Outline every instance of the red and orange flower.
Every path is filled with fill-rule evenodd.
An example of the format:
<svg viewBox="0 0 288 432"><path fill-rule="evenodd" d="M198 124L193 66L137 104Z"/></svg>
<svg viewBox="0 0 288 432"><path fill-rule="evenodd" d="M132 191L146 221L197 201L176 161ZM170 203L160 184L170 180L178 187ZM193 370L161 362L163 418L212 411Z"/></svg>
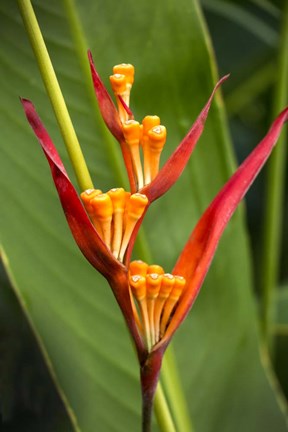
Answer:
<svg viewBox="0 0 288 432"><path fill-rule="evenodd" d="M223 187L203 214L192 232L171 273L166 273L159 265L149 265L141 261L131 261L131 255L137 234L145 214L152 202L168 191L178 179L183 171L203 130L214 94L228 76L223 77L216 85L210 97L189 132L160 169L160 157L166 138L166 128L160 124L158 116L146 116L141 124L135 120L129 105L130 93L134 78L134 66L124 64L115 66L110 80L117 103L117 109L96 71L90 51L88 55L95 92L103 118L108 128L120 144L130 184L129 193L120 187L104 193L96 188L77 193L68 176L56 149L30 101L21 99L26 116L42 147L51 169L53 179L70 229L79 248L95 269L102 273L109 283L123 314L135 344L140 365L144 410L150 410L160 370L163 355L173 335L190 310L199 292L214 255L221 236L236 208L268 158L288 117L288 108L278 115L267 134Z"/></svg>

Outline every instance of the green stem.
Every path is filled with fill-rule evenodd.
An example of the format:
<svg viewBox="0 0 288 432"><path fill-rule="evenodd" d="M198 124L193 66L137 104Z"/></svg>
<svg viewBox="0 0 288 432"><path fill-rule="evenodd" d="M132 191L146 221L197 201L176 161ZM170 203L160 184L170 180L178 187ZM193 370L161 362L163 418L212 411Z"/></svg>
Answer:
<svg viewBox="0 0 288 432"><path fill-rule="evenodd" d="M51 61L39 26L30 0L18 0L18 4L27 33L35 55L46 90L50 99L62 136L64 141L81 190L93 188L93 184L79 143L70 117Z"/></svg>
<svg viewBox="0 0 288 432"><path fill-rule="evenodd" d="M264 228L264 252L262 260L262 330L264 341L271 346L273 311L273 299L277 283L279 265L280 243L282 228L283 199L284 193L286 144L283 132L269 162L267 177L267 189ZM288 0L286 0L282 18L283 18L278 60L278 67L274 67L277 72L273 112L273 117L287 105L288 85Z"/></svg>
<svg viewBox="0 0 288 432"><path fill-rule="evenodd" d="M108 129L104 122L99 109L91 77L90 68L87 57L87 52L88 46L83 28L76 5L74 0L62 0L65 12L65 15L69 24L71 32L71 36L74 42L75 50L78 57L79 63L83 73L83 81L85 84L87 89L87 93L91 103L91 112L94 113L98 130L100 130L102 137L106 144L105 148L110 160L111 165L111 169L117 182L123 186L126 190L128 186L127 178L124 167L119 144L115 142L114 138Z"/></svg>
<svg viewBox="0 0 288 432"><path fill-rule="evenodd" d="M154 408L157 421L161 432L176 432L176 430L171 414L161 383L159 381L156 391L154 401ZM165 365L162 365L162 374L163 372L163 366Z"/></svg>
<svg viewBox="0 0 288 432"><path fill-rule="evenodd" d="M179 432L193 432L194 428L191 421L185 397L184 396L180 379L175 357L172 345L170 345L165 354L162 365L161 380L163 384L166 394L167 394L173 417L175 421L176 429Z"/></svg>

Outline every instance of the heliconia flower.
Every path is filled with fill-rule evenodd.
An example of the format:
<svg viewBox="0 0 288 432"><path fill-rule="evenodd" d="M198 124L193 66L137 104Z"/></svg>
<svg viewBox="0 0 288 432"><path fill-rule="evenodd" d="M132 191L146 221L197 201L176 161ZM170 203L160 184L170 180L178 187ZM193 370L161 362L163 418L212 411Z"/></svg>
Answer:
<svg viewBox="0 0 288 432"><path fill-rule="evenodd" d="M199 292L214 255L222 233L241 200L265 163L278 139L283 125L288 117L288 108L279 114L265 137L251 153L221 190L204 213L195 227L171 273L167 273L158 265L149 265L141 261L129 262L136 234L149 205L167 191L181 175L202 132L215 91L227 77L222 78L216 85L207 103L186 136L163 166L159 169L159 159L166 137L166 130L157 116L147 116L141 124L134 120L129 104L130 92L134 77L134 67L124 64L116 66L110 79L117 103L118 111L114 105L95 68L89 52L89 58L95 91L104 121L121 146L131 188L131 193L115 187L106 193L96 189L82 191L79 197L69 178L54 145L30 101L22 99L25 114L42 147L51 169L53 179L69 226L76 242L87 259L109 282L135 343L140 365L143 403L144 421L148 425L155 390L159 375L163 355L173 335L190 310Z"/></svg>

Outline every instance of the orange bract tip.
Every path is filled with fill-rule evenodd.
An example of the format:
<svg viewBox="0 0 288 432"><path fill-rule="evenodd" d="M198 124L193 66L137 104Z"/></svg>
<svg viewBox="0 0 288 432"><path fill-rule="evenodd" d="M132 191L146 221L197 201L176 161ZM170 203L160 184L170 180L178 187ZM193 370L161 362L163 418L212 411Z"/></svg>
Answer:
<svg viewBox="0 0 288 432"><path fill-rule="evenodd" d="M131 262L130 261L129 270L130 275L135 275L146 276L148 265L148 264L140 260L135 260Z"/></svg>
<svg viewBox="0 0 288 432"><path fill-rule="evenodd" d="M149 265L147 270L147 274L151 274L154 273L160 275L164 274L164 270L160 265L154 264L153 265Z"/></svg>
<svg viewBox="0 0 288 432"><path fill-rule="evenodd" d="M120 95L124 93L126 91L127 81L126 76L122 74L118 73L114 74L109 77L111 86L113 91L116 95Z"/></svg>
<svg viewBox="0 0 288 432"><path fill-rule="evenodd" d="M145 277L138 275L132 275L134 276L130 276L129 281L130 286L133 294L138 301L140 302L145 299L146 295L146 281Z"/></svg>
<svg viewBox="0 0 288 432"><path fill-rule="evenodd" d="M134 72L135 74L134 66L130 64L121 63L123 64L115 65L113 68L113 73L116 74L121 74L125 75L126 78L128 83L131 85L133 84L134 80Z"/></svg>
<svg viewBox="0 0 288 432"><path fill-rule="evenodd" d="M113 207L112 202L110 196L106 193L102 194L100 194L95 197L91 199L90 203L96 216L100 219L98 220L104 219L108 219L106 218L112 217L113 211Z"/></svg>

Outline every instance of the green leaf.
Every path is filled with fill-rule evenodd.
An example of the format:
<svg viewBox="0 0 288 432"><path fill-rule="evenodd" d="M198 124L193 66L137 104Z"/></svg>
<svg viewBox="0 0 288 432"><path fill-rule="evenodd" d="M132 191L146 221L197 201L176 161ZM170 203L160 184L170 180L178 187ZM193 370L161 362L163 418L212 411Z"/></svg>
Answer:
<svg viewBox="0 0 288 432"><path fill-rule="evenodd" d="M26 122L18 100L18 95L33 100L56 145L72 178L71 169L15 3L8 0L2 0L0 7L1 99L0 103L1 157L0 181L4 204L1 210L1 236L18 295L39 338L60 392L70 413L75 429L85 432L104 431L140 431L140 395L137 363L124 323L107 284L88 264L77 249L67 227L42 153ZM117 144L109 140L91 101L91 89L83 64L83 46L90 47L101 76L107 84L112 65L125 61L136 66L136 81L132 93L132 108L138 120L147 114L158 114L168 129L168 143L163 155L163 161L169 155L189 128L211 91L216 78L214 61L209 39L197 2L176 1L96 2L91 0L75 1L76 22L69 13L70 1L38 0L33 4L96 187L104 190L122 185L119 172L122 166ZM175 338L176 357L195 429L200 432L257 430L282 432L286 430L284 419L259 357L255 310L251 289L250 259L242 210L237 213L227 229L204 287L191 314ZM185 173L169 193L153 205L147 216L141 242L136 246L135 257L144 258L143 251L170 271L196 220L232 171L233 161L221 99L213 103L206 130Z"/></svg>
<svg viewBox="0 0 288 432"><path fill-rule="evenodd" d="M0 431L7 432L13 430L36 432L40 430L44 432L54 431L63 432L71 431L70 421L64 407L54 386L44 361L39 350L37 342L27 322L13 291L13 285L6 271L3 250L0 262L0 384L0 417L4 421Z"/></svg>

